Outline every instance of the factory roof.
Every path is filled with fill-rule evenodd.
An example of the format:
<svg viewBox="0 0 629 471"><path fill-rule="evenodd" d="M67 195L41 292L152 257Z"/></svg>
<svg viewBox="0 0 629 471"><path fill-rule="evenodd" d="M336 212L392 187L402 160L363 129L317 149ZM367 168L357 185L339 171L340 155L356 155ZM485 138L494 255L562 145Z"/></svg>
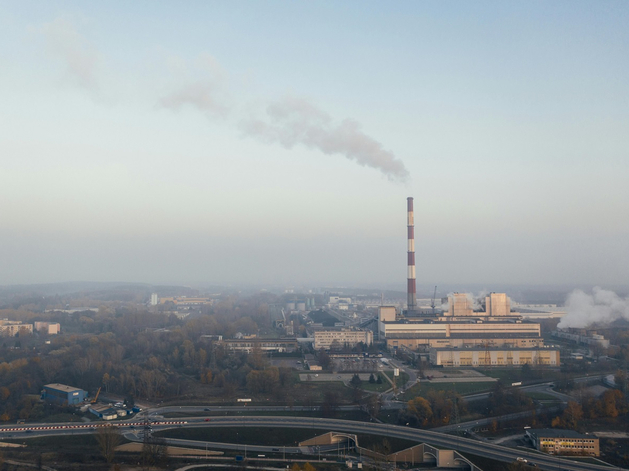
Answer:
<svg viewBox="0 0 629 471"><path fill-rule="evenodd" d="M59 391L68 392L79 391L83 389L75 387L57 383L54 384L49 384L44 386L45 388L52 389Z"/></svg>
<svg viewBox="0 0 629 471"><path fill-rule="evenodd" d="M545 347L490 347L485 347L478 345L480 346L448 347L434 347L429 350L438 351L451 351L455 350L460 351L487 351L485 350L494 351L538 351L542 350L546 351L551 351L558 350L557 348Z"/></svg>
<svg viewBox="0 0 629 471"><path fill-rule="evenodd" d="M596 435L590 434L586 435L572 430L558 429L531 429L527 431L527 433L538 437L551 438L568 438L591 439L597 439Z"/></svg>

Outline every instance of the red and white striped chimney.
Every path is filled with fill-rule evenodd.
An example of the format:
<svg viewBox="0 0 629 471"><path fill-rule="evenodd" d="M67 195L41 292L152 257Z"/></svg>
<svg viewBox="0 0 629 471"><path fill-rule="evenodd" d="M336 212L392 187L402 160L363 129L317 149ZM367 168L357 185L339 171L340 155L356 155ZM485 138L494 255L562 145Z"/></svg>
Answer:
<svg viewBox="0 0 629 471"><path fill-rule="evenodd" d="M417 305L416 298L416 282L415 259L414 234L414 221L413 198L408 196L407 201L407 210L408 246L408 266L407 307L409 311L415 310Z"/></svg>

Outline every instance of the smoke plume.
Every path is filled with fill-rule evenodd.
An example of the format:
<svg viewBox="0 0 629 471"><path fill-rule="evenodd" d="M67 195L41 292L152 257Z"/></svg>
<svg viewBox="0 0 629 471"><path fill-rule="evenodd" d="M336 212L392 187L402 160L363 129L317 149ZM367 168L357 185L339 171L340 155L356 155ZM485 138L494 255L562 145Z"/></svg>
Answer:
<svg viewBox="0 0 629 471"><path fill-rule="evenodd" d="M189 73L201 76L193 80L188 80L186 84L180 87L175 91L161 98L160 103L163 107L168 108L173 110L177 110L185 105L189 105L196 108L200 111L217 115L224 118L228 112L228 106L224 104L225 96L224 86L227 74L215 58L209 54L201 54L196 60Z"/></svg>
<svg viewBox="0 0 629 471"><path fill-rule="evenodd" d="M226 115L227 111L227 107L220 103L216 96L214 83L200 81L185 86L174 92L160 99L160 104L165 107L176 110L187 104L192 106L203 112L210 112L222 116Z"/></svg>
<svg viewBox="0 0 629 471"><path fill-rule="evenodd" d="M561 320L557 327L563 328L574 327L585 327L593 323L598 323L607 324L618 319L625 319L629 320L629 298L621 298L614 292L597 287L595 287L590 295L581 290L575 290L568 297L566 301L566 314Z"/></svg>
<svg viewBox="0 0 629 471"><path fill-rule="evenodd" d="M247 134L268 143L278 142L289 149L298 144L317 149L327 154L341 154L363 166L371 167L379 170L391 180L404 181L408 178L409 174L403 163L390 152L383 149L381 144L361 131L359 123L353 120L347 119L337 124L333 123L332 118L326 113L302 99L288 98L268 106L266 120L251 119L242 123L242 129Z"/></svg>
<svg viewBox="0 0 629 471"><path fill-rule="evenodd" d="M97 85L96 76L99 54L83 35L78 32L71 21L66 18L58 18L53 21L44 25L42 31L46 39L47 48L51 54L61 59L65 66L68 79L72 80L79 86L86 89L94 89Z"/></svg>

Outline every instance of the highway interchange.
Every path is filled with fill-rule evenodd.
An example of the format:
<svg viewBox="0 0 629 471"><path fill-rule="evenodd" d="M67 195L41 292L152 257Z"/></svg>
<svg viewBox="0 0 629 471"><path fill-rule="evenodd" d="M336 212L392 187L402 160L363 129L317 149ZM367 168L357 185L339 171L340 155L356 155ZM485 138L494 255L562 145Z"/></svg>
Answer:
<svg viewBox="0 0 629 471"><path fill-rule="evenodd" d="M246 411L250 414L256 412L294 412L312 411L313 407L261 406L168 406L148 409L142 413L149 421L154 432L175 428L224 427L275 427L326 430L341 432L374 434L385 437L395 437L452 449L510 463L521 457L535 463L539 468L554 471L610 470L609 466L578 462L569 458L553 456L523 449L513 449L494 444L446 434L449 431L463 431L491 421L496 418L489 418L427 430L387 424L309 417L274 416L222 416L200 417L198 413L234 413ZM0 427L0 439L40 436L63 436L94 433L99 426L113 425L119 427L126 439L140 442L145 422L137 416L126 421L79 423L34 424ZM231 444L175 439L166 439L169 445L216 449L239 449L242 453L245 444ZM287 455L309 453L316 454L316 450L302 447L280 445L275 447L251 445L246 446L252 453L276 452L280 450ZM552 382L520 387L528 391L542 391L552 395L564 402L570 398L551 389ZM404 405L388 397L387 406L393 408ZM476 400L487 397L488 392L471 396L466 400ZM162 414L173 414L181 416L176 419L165 419ZM358 406L342 406L339 410L352 410ZM521 413L499 418L503 420L523 415ZM582 381L596 379L589 377L576 379Z"/></svg>
<svg viewBox="0 0 629 471"><path fill-rule="evenodd" d="M582 463L566 458L562 458L525 450L518 450L438 432L394 425L309 417L232 416L204 418L191 416L177 420L156 420L151 423L154 432L175 428L204 427L251 427L311 428L315 430L329 430L342 432L374 434L385 437L395 437L415 441L419 443L425 442L438 447L445 447L510 463L520 457L535 463L539 468L554 471L610 470L609 466L596 465L591 463ZM53 426L36 425L8 427L0 428L0 438L17 437L58 435L65 436L76 434L94 433L93 425L89 424L66 423ZM120 427L125 437L134 441L142 441L136 432L145 424L136 420L132 422L115 422L110 424ZM180 446L215 447L218 445L186 440L166 439L169 444ZM287 454L304 453L304 448L279 446L274 448L280 449ZM268 451L270 447L255 447L246 445L252 451ZM244 448L244 444L236 446ZM27 433L25 429L33 430Z"/></svg>

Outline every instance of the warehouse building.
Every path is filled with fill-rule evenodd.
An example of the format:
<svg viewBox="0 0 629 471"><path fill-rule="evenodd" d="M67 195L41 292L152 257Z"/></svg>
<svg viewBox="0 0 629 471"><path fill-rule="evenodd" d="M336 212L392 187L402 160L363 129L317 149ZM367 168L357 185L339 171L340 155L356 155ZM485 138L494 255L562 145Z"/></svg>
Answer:
<svg viewBox="0 0 629 471"><path fill-rule="evenodd" d="M429 353L430 363L435 366L452 367L469 366L473 367L486 366L519 366L525 364L547 366L560 366L560 357L559 350L547 348L482 348L476 347L459 349L447 348L430 348Z"/></svg>
<svg viewBox="0 0 629 471"><path fill-rule="evenodd" d="M531 442L536 449L550 454L573 455L583 455L600 456L600 448L599 439L595 435L583 434L571 430L553 429L530 429L525 432Z"/></svg>
<svg viewBox="0 0 629 471"><path fill-rule="evenodd" d="M51 384L45 385L42 394L42 399L50 403L61 405L79 405L83 403L88 393L82 389L56 383L57 384Z"/></svg>

